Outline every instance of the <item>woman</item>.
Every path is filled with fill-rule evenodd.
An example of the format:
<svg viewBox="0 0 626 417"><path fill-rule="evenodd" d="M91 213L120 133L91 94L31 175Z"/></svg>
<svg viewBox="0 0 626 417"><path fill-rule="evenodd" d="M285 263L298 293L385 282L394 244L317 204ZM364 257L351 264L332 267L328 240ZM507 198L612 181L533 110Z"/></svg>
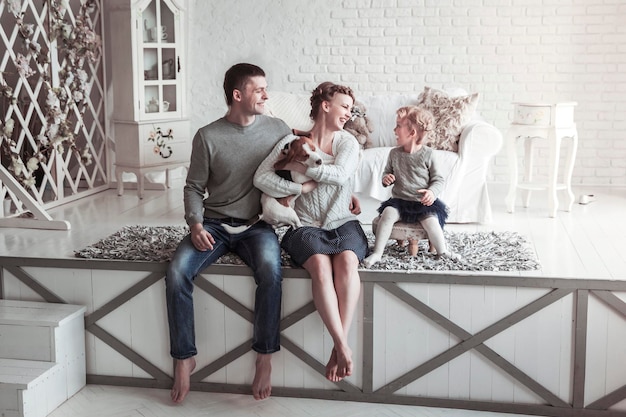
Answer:
<svg viewBox="0 0 626 417"><path fill-rule="evenodd" d="M326 367L326 378L335 383L352 374L353 367L352 352L348 344L348 334L360 293L359 264L367 254L368 242L357 218L351 211L353 182L359 159L359 145L354 136L342 130L343 126L351 117L354 96L351 88L326 82L319 85L312 93L310 115L314 123L309 135L321 153L323 164L312 169L300 164L288 164L285 169L299 172L313 179L303 184L298 184L280 178L274 171L273 167L286 144L296 139L296 135L289 135L281 140L255 173L254 185L270 196L280 198L294 195L298 197L295 203L295 209L303 225L297 229L289 229L283 237L281 245L291 257L293 262L307 270L312 280L312 292L315 305L334 342L334 347Z"/></svg>

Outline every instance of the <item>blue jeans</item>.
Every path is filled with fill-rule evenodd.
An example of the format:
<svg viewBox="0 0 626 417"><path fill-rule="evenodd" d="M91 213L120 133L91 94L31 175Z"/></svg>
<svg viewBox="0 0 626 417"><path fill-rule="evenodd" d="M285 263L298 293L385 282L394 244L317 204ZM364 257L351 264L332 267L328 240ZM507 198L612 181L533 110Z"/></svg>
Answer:
<svg viewBox="0 0 626 417"><path fill-rule="evenodd" d="M193 246L190 235L186 236L179 245L168 267L165 280L166 284L166 296L170 337L170 355L176 359L186 359L196 355L193 298L193 282L197 274L209 266L229 250L235 253L252 269L256 284L252 350L266 355L280 350L280 316L282 289L282 280L280 250L278 240L273 228L265 222L259 222L242 233L231 235L224 230L219 219L204 219L203 226L215 239L213 250L199 251Z"/></svg>

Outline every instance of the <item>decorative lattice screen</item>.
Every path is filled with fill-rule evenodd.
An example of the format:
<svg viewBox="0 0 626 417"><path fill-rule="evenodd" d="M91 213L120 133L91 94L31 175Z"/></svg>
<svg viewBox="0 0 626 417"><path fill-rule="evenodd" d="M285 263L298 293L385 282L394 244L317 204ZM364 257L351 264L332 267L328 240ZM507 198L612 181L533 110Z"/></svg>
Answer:
<svg viewBox="0 0 626 417"><path fill-rule="evenodd" d="M13 217L27 211L39 211L83 197L106 188L108 183L106 152L104 89L104 65L101 42L102 32L102 0L1 0L0 5L0 143L2 165L0 169L0 201L10 199L11 212L3 215Z"/></svg>

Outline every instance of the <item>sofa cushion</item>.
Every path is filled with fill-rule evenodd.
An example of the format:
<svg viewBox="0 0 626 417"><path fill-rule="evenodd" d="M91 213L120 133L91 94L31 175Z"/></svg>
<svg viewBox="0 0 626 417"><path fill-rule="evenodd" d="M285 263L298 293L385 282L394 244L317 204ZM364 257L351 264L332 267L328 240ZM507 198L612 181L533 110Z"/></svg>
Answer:
<svg viewBox="0 0 626 417"><path fill-rule="evenodd" d="M276 91L269 92L269 98L266 103L266 114L275 117L281 118L290 128L304 131L308 131L313 127L313 122L309 116L311 110L310 99L310 95L304 94L299 94Z"/></svg>
<svg viewBox="0 0 626 417"><path fill-rule="evenodd" d="M425 86L423 92L419 95L418 105L430 110L435 118L435 129L432 133L429 139L429 146L436 149L458 152L458 143L463 126L471 120L476 108L478 101L478 93L460 96L452 96L443 91Z"/></svg>

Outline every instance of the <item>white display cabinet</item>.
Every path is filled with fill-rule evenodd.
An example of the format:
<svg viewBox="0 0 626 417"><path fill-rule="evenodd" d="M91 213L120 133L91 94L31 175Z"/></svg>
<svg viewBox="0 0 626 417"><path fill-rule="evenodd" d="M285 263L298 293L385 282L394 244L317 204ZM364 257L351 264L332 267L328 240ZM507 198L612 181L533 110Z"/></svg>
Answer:
<svg viewBox="0 0 626 417"><path fill-rule="evenodd" d="M111 84L113 88L113 123L115 142L115 168L119 195L124 192L123 173L134 173L137 178L138 196L143 198L144 177L148 172L166 171L166 185L169 185L169 170L188 165L191 148L190 123L186 116L185 33L185 2L168 0L110 0L109 28L111 47Z"/></svg>

